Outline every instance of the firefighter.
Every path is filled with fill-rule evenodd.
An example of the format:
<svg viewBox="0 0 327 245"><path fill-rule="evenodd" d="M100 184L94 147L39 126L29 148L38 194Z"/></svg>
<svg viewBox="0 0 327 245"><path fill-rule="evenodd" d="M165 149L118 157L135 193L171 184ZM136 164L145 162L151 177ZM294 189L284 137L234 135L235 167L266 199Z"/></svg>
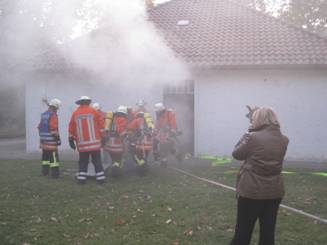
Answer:
<svg viewBox="0 0 327 245"><path fill-rule="evenodd" d="M135 113L132 107L132 106L129 105L125 107L127 107L127 121L128 123L132 121L135 117Z"/></svg>
<svg viewBox="0 0 327 245"><path fill-rule="evenodd" d="M142 176L147 172L148 168L148 157L149 153L152 149L152 137L153 123L151 118L149 114L142 111L140 111L136 114L136 118L133 121L129 123L127 127L127 131L129 136L130 147L131 153L132 151L133 158L137 166L139 172Z"/></svg>
<svg viewBox="0 0 327 245"><path fill-rule="evenodd" d="M153 151L154 157L156 161L160 161L160 166L166 167L168 161L167 156L168 158L168 153L176 154L176 148L175 139L177 135L177 130L176 117L174 111L165 107L163 103L155 103L156 120L154 132Z"/></svg>
<svg viewBox="0 0 327 245"><path fill-rule="evenodd" d="M104 113L101 109L101 105L99 103L95 102L96 103L92 103L92 108L94 108L99 114L101 118L101 119L103 122L104 124L105 116L105 111Z"/></svg>
<svg viewBox="0 0 327 245"><path fill-rule="evenodd" d="M140 112L144 112L144 113L148 112L146 108L147 103L142 99L140 99L136 104L136 109L134 114L135 114L136 117L137 115L137 113Z"/></svg>
<svg viewBox="0 0 327 245"><path fill-rule="evenodd" d="M104 150L109 152L112 162L112 176L116 177L120 176L123 162L123 157L125 148L124 145L124 137L127 124L127 106L120 105L115 113L111 113L113 112L108 112L106 117L105 128L105 133L106 133L104 145Z"/></svg>
<svg viewBox="0 0 327 245"><path fill-rule="evenodd" d="M70 120L69 127L69 143L71 148L75 150L77 144L77 149L79 152L79 168L77 178L78 183L83 184L86 182L88 165L90 156L94 165L96 176L96 180L98 184L102 184L105 180L105 176L103 167L101 161L101 139L104 127L104 124L98 112L91 107L90 108L91 99L87 96L81 96L75 103L80 106L73 112Z"/></svg>
<svg viewBox="0 0 327 245"><path fill-rule="evenodd" d="M106 123L105 122L106 113L105 112L101 110L101 105L97 102L93 102L91 106L97 111L101 118L102 123ZM101 153L102 151L103 161L104 163L108 163L109 161L109 155L107 151L102 150ZM104 147L103 143L102 146L103 147Z"/></svg>
<svg viewBox="0 0 327 245"><path fill-rule="evenodd" d="M61 144L58 128L58 120L57 111L61 105L61 101L55 98L51 100L48 104L48 110L41 114L41 119L38 128L40 139L40 147L42 150L42 175L48 176L51 171L51 178L59 178L59 160L57 147Z"/></svg>

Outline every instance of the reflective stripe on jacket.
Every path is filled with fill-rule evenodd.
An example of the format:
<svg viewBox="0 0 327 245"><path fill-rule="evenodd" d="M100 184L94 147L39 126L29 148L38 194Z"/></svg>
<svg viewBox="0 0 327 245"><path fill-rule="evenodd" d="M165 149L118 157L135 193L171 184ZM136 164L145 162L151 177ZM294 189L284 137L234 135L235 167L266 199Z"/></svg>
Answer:
<svg viewBox="0 0 327 245"><path fill-rule="evenodd" d="M119 137L110 137L107 143L105 144L104 149L107 151L114 153L120 153L124 152L124 144L122 139L118 136Z"/></svg>
<svg viewBox="0 0 327 245"><path fill-rule="evenodd" d="M99 113L88 105L80 105L73 113L69 125L69 137L75 140L77 144L77 148L79 152L85 152L96 151L101 149L101 132L104 127L104 122Z"/></svg>
<svg viewBox="0 0 327 245"><path fill-rule="evenodd" d="M143 136L140 140L136 141L136 149L144 151L148 151L152 150L153 145L153 141L151 136L147 135L143 135Z"/></svg>

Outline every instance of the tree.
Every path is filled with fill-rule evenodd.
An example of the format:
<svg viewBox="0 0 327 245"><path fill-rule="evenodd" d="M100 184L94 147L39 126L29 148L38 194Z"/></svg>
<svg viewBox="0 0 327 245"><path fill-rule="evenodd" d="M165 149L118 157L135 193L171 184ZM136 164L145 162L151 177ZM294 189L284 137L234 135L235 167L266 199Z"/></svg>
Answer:
<svg viewBox="0 0 327 245"><path fill-rule="evenodd" d="M294 25L322 35L327 34L327 0L241 0L242 3L263 12L274 16Z"/></svg>
<svg viewBox="0 0 327 245"><path fill-rule="evenodd" d="M283 6L280 17L296 25L304 28L314 32L321 33L327 31L327 0L293 0Z"/></svg>

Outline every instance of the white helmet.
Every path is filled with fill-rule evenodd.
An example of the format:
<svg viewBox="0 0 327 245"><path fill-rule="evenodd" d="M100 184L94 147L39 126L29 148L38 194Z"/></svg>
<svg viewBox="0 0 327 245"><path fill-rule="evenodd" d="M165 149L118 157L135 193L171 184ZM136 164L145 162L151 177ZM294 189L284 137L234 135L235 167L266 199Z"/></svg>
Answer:
<svg viewBox="0 0 327 245"><path fill-rule="evenodd" d="M121 105L117 108L117 112L118 112L122 113L127 114L127 107L123 105Z"/></svg>
<svg viewBox="0 0 327 245"><path fill-rule="evenodd" d="M87 96L82 96L74 103L79 104L81 104L82 101L84 101L87 102L85 101L91 102L91 98Z"/></svg>
<svg viewBox="0 0 327 245"><path fill-rule="evenodd" d="M94 108L96 110L100 110L101 108L100 104L96 102L92 104L92 108Z"/></svg>
<svg viewBox="0 0 327 245"><path fill-rule="evenodd" d="M142 99L140 100L135 104L140 107L142 106L145 106L146 104L146 102Z"/></svg>
<svg viewBox="0 0 327 245"><path fill-rule="evenodd" d="M60 100L56 98L52 99L51 99L49 103L49 106L52 106L58 109L61 105L62 104Z"/></svg>
<svg viewBox="0 0 327 245"><path fill-rule="evenodd" d="M156 103L154 106L154 110L157 111L161 111L165 109L165 105L164 107L163 103L159 102L161 103Z"/></svg>

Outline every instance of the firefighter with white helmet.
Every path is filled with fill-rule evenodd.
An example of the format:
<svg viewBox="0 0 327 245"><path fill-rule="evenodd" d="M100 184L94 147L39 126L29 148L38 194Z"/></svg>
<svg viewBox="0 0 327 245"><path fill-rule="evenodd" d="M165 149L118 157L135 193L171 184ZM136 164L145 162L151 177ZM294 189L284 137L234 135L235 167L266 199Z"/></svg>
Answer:
<svg viewBox="0 0 327 245"><path fill-rule="evenodd" d="M91 98L87 96L81 96L75 103L80 106L73 112L69 125L69 143L71 148L75 150L76 148L75 141L79 152L79 168L77 178L78 183L83 184L87 181L87 172L89 161L90 155L95 169L96 175L96 180L98 184L102 184L105 180L105 175L101 160L101 141L104 125L103 120L99 114L94 108L90 107L91 102Z"/></svg>
<svg viewBox="0 0 327 245"><path fill-rule="evenodd" d="M93 102L95 103L92 103L91 107L96 110L101 118L102 123L104 123L105 117L105 111L104 113L101 109L101 105L97 102Z"/></svg>
<svg viewBox="0 0 327 245"><path fill-rule="evenodd" d="M95 103L92 103L91 107L95 109L101 118L102 123L104 124L105 122L106 113L102 110L102 107L100 103L96 102L93 102ZM101 152L102 152L103 161L104 163L108 163L109 161L109 155L107 151L104 151L102 148ZM102 142L102 147L104 146Z"/></svg>
<svg viewBox="0 0 327 245"><path fill-rule="evenodd" d="M136 116L138 112L144 112L144 113L148 112L146 108L147 103L144 101L146 100L140 99L136 104L135 116Z"/></svg>
<svg viewBox="0 0 327 245"><path fill-rule="evenodd" d="M105 151L109 152L112 162L112 176L116 177L120 175L123 163L123 158L125 147L123 137L124 137L127 124L127 107L123 105L120 105L115 112L109 112L106 114L105 125L105 133L106 135L103 143Z"/></svg>
<svg viewBox="0 0 327 245"><path fill-rule="evenodd" d="M50 102L45 101L48 106L48 110L41 114L41 119L38 128L40 139L40 147L42 150L42 175L47 176L51 173L52 178L59 178L59 164L58 147L61 143L59 133L59 129L57 111L61 105L61 101L56 98L50 100Z"/></svg>
<svg viewBox="0 0 327 245"><path fill-rule="evenodd" d="M167 166L167 161L168 153L176 153L176 149L175 139L177 130L176 117L174 111L171 109L167 109L163 103L161 102L155 104L156 120L154 131L153 153L156 160L160 161L160 164L165 167Z"/></svg>

